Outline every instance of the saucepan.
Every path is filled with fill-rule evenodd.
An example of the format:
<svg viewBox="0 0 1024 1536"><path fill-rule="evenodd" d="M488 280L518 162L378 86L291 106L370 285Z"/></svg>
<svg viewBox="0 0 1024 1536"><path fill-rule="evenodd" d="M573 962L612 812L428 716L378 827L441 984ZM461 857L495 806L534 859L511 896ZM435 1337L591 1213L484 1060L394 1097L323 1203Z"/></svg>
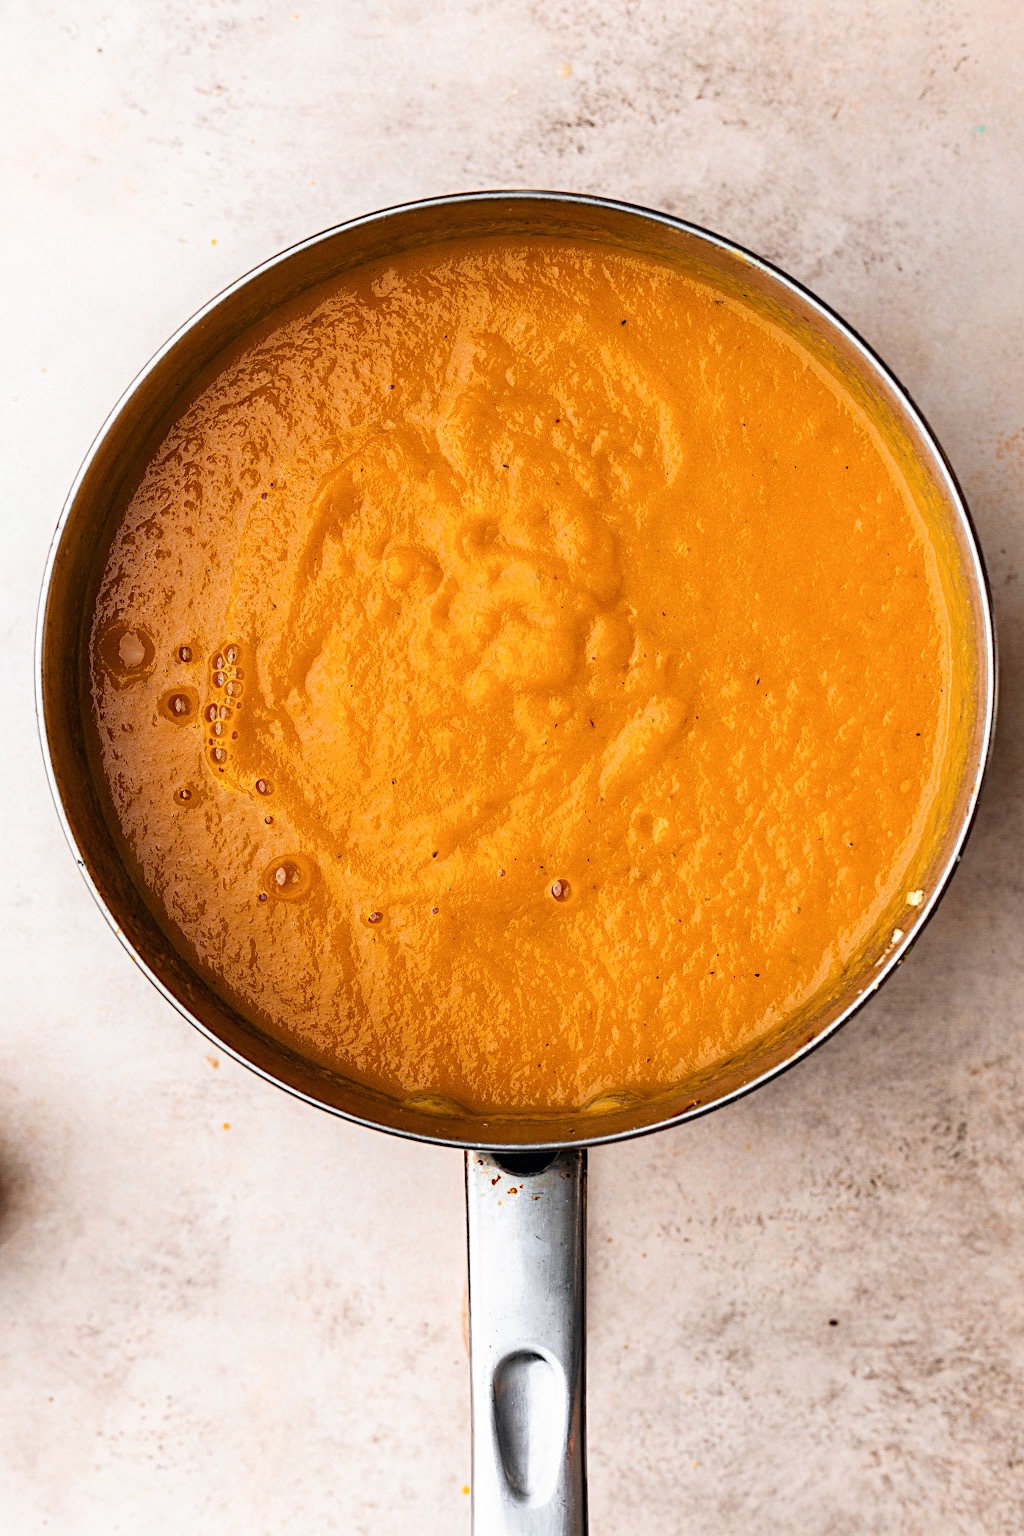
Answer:
<svg viewBox="0 0 1024 1536"><path fill-rule="evenodd" d="M199 1031L272 1083L315 1105L364 1125L465 1151L469 1249L474 1528L480 1536L577 1536L587 1528L584 1426L584 1257L586 1147L681 1124L761 1086L832 1036L899 965L942 895L965 844L990 749L995 711L995 640L985 572L970 517L949 465L925 421L890 372L855 333L802 286L735 244L671 216L597 198L552 193L510 192L447 197L392 208L330 229L267 261L208 304L160 350L116 406L78 472L49 554L38 627L37 705L47 773L66 836L95 899L136 964ZM452 238L526 234L595 241L676 264L742 296L788 330L863 405L927 511L947 592L957 616L956 656L964 681L942 793L926 841L919 906L886 914L874 947L844 975L829 998L781 1024L766 1041L655 1099L615 1094L580 1111L530 1117L474 1116L442 1100L399 1103L306 1059L268 1036L215 993L174 948L125 868L90 763L86 632L98 569L126 497L194 382L240 334L317 284L370 261Z"/></svg>

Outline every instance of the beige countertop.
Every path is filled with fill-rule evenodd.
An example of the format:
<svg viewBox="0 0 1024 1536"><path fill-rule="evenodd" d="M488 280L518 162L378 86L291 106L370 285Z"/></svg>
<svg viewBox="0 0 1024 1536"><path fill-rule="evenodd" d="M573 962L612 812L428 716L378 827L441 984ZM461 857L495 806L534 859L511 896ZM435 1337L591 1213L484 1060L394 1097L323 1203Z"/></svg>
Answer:
<svg viewBox="0 0 1024 1536"><path fill-rule="evenodd" d="M5 43L4 450L0 624L7 852L0 884L4 1001L0 1046L0 1527L7 1536L449 1535L469 1530L469 1440L461 1157L334 1122L259 1081L193 1033L129 963L81 883L47 796L32 712L32 629L42 566L61 502L95 429L147 356L201 301L262 258L329 223L406 198L503 184L599 192L673 211L761 251L837 307L895 368L932 422L963 482L990 566L1004 659L1000 737L977 829L949 896L903 970L843 1034L782 1080L706 1121L591 1155L589 1324L591 1504L594 1535L971 1536L1024 1530L1024 965L1021 783L1024 512L1024 24L1013 0L721 3L407 3L81 3L9 7Z"/></svg>

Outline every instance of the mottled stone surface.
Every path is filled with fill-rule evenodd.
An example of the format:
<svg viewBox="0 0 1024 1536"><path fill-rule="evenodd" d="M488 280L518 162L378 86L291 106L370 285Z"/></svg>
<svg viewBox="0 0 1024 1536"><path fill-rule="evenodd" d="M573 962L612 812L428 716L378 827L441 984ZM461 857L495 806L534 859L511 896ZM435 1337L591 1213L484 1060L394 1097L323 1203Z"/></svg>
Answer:
<svg viewBox="0 0 1024 1536"><path fill-rule="evenodd" d="M1024 554L1024 162L1021 9L1010 0L720 3L457 3L139 3L9 6L1 109L6 150L2 601L5 828L0 1117L0 1522L6 1536L182 1536L446 1535L468 1530L468 1386L461 1323L464 1276L460 1157L350 1128L292 1102L212 1051L138 976L94 909L63 843L42 778L32 715L32 623L42 564L61 501L87 443L119 391L171 329L214 290L280 246L344 217L408 197L510 183L597 191L677 211L765 253L836 305L897 369L937 429L968 492L990 565L1003 643L1003 710L996 757L975 837L949 897L903 971L843 1035L773 1087L697 1125L592 1155L589 1428L595 1536L746 1536L754 1530L815 1536L971 1536L1024 1530L1024 1134L1021 565Z"/></svg>

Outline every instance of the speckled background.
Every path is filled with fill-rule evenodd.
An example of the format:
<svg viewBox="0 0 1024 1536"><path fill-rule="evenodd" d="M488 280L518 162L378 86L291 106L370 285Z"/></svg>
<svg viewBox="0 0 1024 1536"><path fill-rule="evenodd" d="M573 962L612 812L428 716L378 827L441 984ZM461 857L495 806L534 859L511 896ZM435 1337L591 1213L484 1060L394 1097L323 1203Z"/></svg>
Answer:
<svg viewBox="0 0 1024 1536"><path fill-rule="evenodd" d="M1021 563L1024 541L1024 162L1021 10L1012 0L716 3L328 3L10 3L5 7L3 471L0 631L4 731L3 1014L0 1030L0 1525L6 1536L183 1536L451 1535L469 1530L468 1375L461 1330L464 1272L461 1158L353 1129L294 1103L214 1052L142 981L104 925L67 854L45 787L32 716L32 626L44 557L65 490L100 419L148 355L198 303L273 250L337 220L405 198L511 183L600 192L673 210L765 253L837 306L896 368L935 426L967 490L991 569L1004 657L998 747L975 835L950 895L904 969L839 1039L762 1093L694 1126L592 1154L589 1321L591 1506L594 1536L749 1536L953 1536L1024 1531L1024 1202Z"/></svg>

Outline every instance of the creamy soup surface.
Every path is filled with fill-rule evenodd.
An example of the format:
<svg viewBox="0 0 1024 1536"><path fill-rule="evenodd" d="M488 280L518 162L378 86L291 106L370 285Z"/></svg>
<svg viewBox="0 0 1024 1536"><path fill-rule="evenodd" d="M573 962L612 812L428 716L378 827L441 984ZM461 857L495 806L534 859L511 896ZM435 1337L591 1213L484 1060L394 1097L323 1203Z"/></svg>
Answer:
<svg viewBox="0 0 1024 1536"><path fill-rule="evenodd" d="M659 1094L753 1044L829 987L861 957L882 915L910 882L949 739L951 625L926 520L865 414L800 346L738 297L654 261L586 244L524 238L435 246L337 279L244 339L181 411L125 509L99 581L89 645L97 760L128 864L180 949L237 1008L305 1055L400 1099L435 1094L480 1112L575 1109L611 1093Z"/></svg>

